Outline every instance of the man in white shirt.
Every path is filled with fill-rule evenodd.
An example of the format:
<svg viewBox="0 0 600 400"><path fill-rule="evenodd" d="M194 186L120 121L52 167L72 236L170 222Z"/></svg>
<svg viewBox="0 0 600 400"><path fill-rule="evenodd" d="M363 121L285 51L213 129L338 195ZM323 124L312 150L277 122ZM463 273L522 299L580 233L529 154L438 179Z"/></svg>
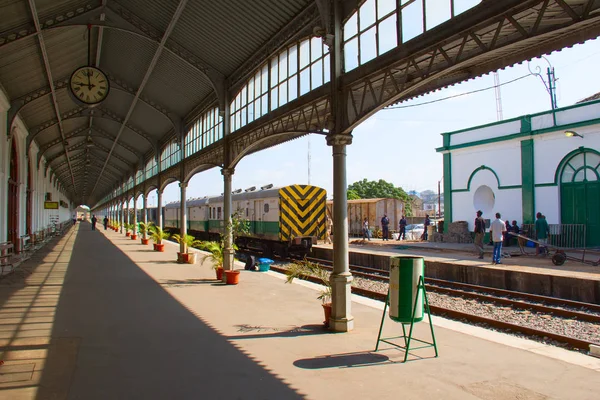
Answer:
<svg viewBox="0 0 600 400"><path fill-rule="evenodd" d="M501 264L501 254L503 239L503 235L506 230L505 222L500 219L502 214L496 212L496 219L492 223L490 227L490 232L494 246L493 251L493 255L492 264Z"/></svg>

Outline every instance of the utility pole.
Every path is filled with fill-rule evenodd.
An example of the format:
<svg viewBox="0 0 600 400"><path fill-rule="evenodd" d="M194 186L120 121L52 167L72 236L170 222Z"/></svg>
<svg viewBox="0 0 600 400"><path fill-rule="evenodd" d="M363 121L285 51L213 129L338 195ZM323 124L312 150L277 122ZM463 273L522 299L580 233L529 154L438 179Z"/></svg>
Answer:
<svg viewBox="0 0 600 400"><path fill-rule="evenodd" d="M441 218L441 181L438 181L438 218Z"/></svg>

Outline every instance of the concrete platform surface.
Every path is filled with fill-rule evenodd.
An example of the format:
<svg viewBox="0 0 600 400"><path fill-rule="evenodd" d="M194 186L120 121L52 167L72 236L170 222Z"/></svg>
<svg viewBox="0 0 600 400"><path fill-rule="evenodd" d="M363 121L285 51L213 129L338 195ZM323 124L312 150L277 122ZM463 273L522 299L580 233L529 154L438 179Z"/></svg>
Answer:
<svg viewBox="0 0 600 400"><path fill-rule="evenodd" d="M226 286L216 282L208 265L176 265L177 245L167 245L163 254L112 231L92 231L85 222L40 251L26 265L34 271L23 278L15 276L0 280L0 351L5 364L0 367L0 399L295 399L396 399L597 399L600 392L600 359L435 318L440 357L433 358L433 349L415 350L407 363L401 363L403 352L388 348L373 353L381 316L381 304L366 299L353 302L356 330L343 334L330 333L322 328L323 313L311 284L286 284L278 274L241 271L240 285ZM428 325L419 323L415 337L429 340ZM398 335L400 326L386 319L386 335Z"/></svg>

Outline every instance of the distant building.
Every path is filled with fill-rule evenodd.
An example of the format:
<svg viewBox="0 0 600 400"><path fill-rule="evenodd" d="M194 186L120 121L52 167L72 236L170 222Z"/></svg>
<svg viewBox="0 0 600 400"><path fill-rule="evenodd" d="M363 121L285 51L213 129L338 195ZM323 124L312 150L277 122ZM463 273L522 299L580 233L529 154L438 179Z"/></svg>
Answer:
<svg viewBox="0 0 600 400"><path fill-rule="evenodd" d="M482 209L485 218L493 219L493 214L500 212L505 219L517 220L520 225L534 223L536 212L544 213L549 224L561 224L556 232L571 224L585 224L585 241L588 246L600 246L600 99L582 102L572 106L544 112L453 132L443 133L443 147L437 149L444 158L445 228L452 221L468 221L471 232L476 210ZM565 131L575 132L571 137L566 136Z"/></svg>

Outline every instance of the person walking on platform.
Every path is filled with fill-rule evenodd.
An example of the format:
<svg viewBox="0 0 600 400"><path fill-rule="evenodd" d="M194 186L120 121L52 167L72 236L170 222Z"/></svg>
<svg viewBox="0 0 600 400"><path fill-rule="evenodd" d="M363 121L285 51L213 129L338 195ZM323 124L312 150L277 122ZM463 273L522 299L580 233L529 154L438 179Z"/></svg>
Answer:
<svg viewBox="0 0 600 400"><path fill-rule="evenodd" d="M405 238L405 234L407 223L407 221L404 215L403 215L399 223L399 228L400 230L398 238L398 241L402 240L406 240Z"/></svg>
<svg viewBox="0 0 600 400"><path fill-rule="evenodd" d="M326 214L326 223L325 240L326 244L332 244L331 236L332 228L332 221L328 214L327 216Z"/></svg>
<svg viewBox="0 0 600 400"><path fill-rule="evenodd" d="M490 227L490 233L494 244L492 264L501 264L501 255L503 239L503 236L506 231L506 226L504 222L500 219L502 214L496 212L496 220L493 221Z"/></svg>
<svg viewBox="0 0 600 400"><path fill-rule="evenodd" d="M424 224L424 231L422 235L422 240L427 241L428 239L428 228L431 224L431 222L428 214L426 214Z"/></svg>
<svg viewBox="0 0 600 400"><path fill-rule="evenodd" d="M484 253L483 240L485 232L485 221L482 217L482 210L477 211L477 216L474 223L474 235L475 233L474 243L475 247L479 254L479 259L483 259Z"/></svg>
<svg viewBox="0 0 600 400"><path fill-rule="evenodd" d="M535 229L536 233L536 238L539 243L536 247L536 257L541 253L545 255L548 249L546 248L549 230L548 224L544 216L539 212L536 215Z"/></svg>
<svg viewBox="0 0 600 400"><path fill-rule="evenodd" d="M97 219L94 214L91 219L92 229L93 230L95 230L96 223L97 221Z"/></svg>
<svg viewBox="0 0 600 400"><path fill-rule="evenodd" d="M389 219L385 213L382 219L381 218L382 232L382 240L385 241L390 240L388 239L389 233Z"/></svg>
<svg viewBox="0 0 600 400"><path fill-rule="evenodd" d="M104 231L105 230L107 230L107 228L109 220L107 216L105 216L103 220Z"/></svg>
<svg viewBox="0 0 600 400"><path fill-rule="evenodd" d="M364 218L363 225L363 239L366 240L371 240L371 232L370 234L368 219L366 218Z"/></svg>

